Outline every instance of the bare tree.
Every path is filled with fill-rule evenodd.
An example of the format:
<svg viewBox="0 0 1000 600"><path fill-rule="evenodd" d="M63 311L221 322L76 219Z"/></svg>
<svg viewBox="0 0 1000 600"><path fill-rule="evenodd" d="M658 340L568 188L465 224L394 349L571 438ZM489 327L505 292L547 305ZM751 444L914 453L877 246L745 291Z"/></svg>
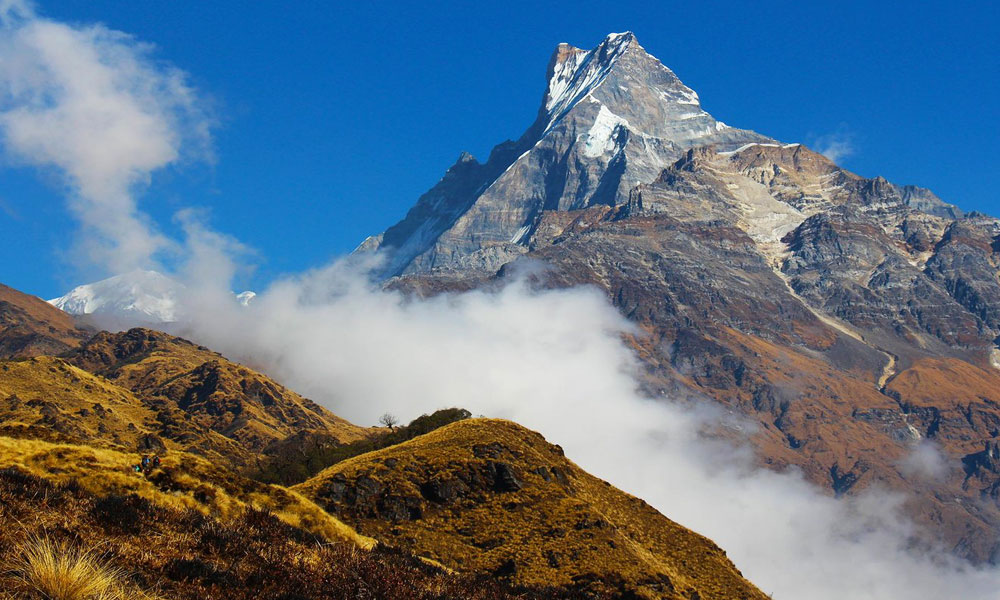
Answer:
<svg viewBox="0 0 1000 600"><path fill-rule="evenodd" d="M379 419L380 424L393 430L399 422L397 417L390 413L384 413Z"/></svg>

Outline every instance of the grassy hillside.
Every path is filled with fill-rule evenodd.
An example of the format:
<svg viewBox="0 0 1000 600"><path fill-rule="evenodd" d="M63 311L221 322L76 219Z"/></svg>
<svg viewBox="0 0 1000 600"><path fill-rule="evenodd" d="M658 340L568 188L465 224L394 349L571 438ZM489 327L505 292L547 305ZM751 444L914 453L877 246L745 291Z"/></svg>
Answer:
<svg viewBox="0 0 1000 600"><path fill-rule="evenodd" d="M230 361L206 348L164 333L146 329L137 328L117 334L101 332L82 346L67 359L74 365L105 378L129 391L159 412L177 412L195 425L214 431L236 442L246 453L257 454L271 444L302 432L319 432L343 444L365 437L366 429L354 425L248 367ZM245 457L234 457L234 463L246 464Z"/></svg>
<svg viewBox="0 0 1000 600"><path fill-rule="evenodd" d="M490 574L523 585L554 585L602 593L633 594L646 598L765 598L739 572L714 543L676 524L643 502L582 471L563 456L561 449L546 442L542 436L506 420L475 419L458 422L400 444L343 461L293 489L310 498L363 533L465 572Z"/></svg>
<svg viewBox="0 0 1000 600"><path fill-rule="evenodd" d="M170 452L163 457L161 467L146 474L135 472L132 468L139 460L139 455L88 446L0 436L0 469L12 468L57 484L73 485L96 495L134 495L161 507L196 511L202 514L222 518L230 518L252 508L271 511L282 521L327 539L344 541L365 549L374 546L373 540L359 536L351 529L299 494L281 487L264 484L241 477L198 456L182 452Z"/></svg>
<svg viewBox="0 0 1000 600"><path fill-rule="evenodd" d="M339 538L326 538L289 525L265 510L247 509L222 518L164 505L135 494L100 495L73 483L56 484L16 468L0 469L0 591L2 600L306 600L346 600L383 598L397 600L440 600L458 598L473 600L535 600L571 597L548 589L518 590L483 577L452 574L403 552L380 546L367 552ZM53 583L60 583L64 593L52 593Z"/></svg>

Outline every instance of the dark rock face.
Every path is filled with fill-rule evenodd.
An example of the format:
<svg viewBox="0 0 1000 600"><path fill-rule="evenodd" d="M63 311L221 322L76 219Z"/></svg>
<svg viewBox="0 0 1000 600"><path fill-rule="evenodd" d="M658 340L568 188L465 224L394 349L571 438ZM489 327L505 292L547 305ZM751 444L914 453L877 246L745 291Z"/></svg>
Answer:
<svg viewBox="0 0 1000 600"><path fill-rule="evenodd" d="M477 502L488 495L519 491L525 487L524 479L513 465L502 461L487 460L464 463L450 475L442 475L430 470L425 474L414 472L410 475L418 493L402 493L398 486L384 486L377 472L351 479L338 475L325 482L318 495L328 510L352 519L366 519L377 518L393 522L419 520L430 506L445 507L467 498ZM485 444L475 449L494 448L497 456L510 452L498 443ZM565 484L567 478L557 469L553 469L560 474L556 479ZM538 467L546 472L546 482L553 479L548 468Z"/></svg>
<svg viewBox="0 0 1000 600"><path fill-rule="evenodd" d="M139 437L138 450L141 453L150 453L161 454L165 453L167 449L166 446L160 437L153 434L147 434Z"/></svg>

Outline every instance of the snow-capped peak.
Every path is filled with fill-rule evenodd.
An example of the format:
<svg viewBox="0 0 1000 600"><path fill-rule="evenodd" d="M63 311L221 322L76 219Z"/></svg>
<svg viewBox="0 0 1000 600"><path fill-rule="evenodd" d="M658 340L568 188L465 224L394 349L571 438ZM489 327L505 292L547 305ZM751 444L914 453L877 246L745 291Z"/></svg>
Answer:
<svg viewBox="0 0 1000 600"><path fill-rule="evenodd" d="M173 323L181 319L180 306L187 288L183 283L156 271L136 270L96 282L78 286L65 295L47 302L70 314L97 316L99 325L111 327ZM252 291L245 291L238 294L233 293L234 300L243 306L248 306L257 295Z"/></svg>
<svg viewBox="0 0 1000 600"><path fill-rule="evenodd" d="M256 297L256 293L252 291L244 291L234 296L241 306L248 306Z"/></svg>
<svg viewBox="0 0 1000 600"><path fill-rule="evenodd" d="M131 272L114 276L100 281L76 287L64 296L50 300L51 304L70 314L81 315L95 314L153 323L172 322L176 320L177 301L184 288L182 284L156 271L136 270Z"/></svg>
<svg viewBox="0 0 1000 600"><path fill-rule="evenodd" d="M627 49L634 38L631 32L609 34L597 47L589 51L574 47L565 43L558 46L550 66L550 77L544 105L551 125L564 113L581 100L603 81L612 68L615 62Z"/></svg>

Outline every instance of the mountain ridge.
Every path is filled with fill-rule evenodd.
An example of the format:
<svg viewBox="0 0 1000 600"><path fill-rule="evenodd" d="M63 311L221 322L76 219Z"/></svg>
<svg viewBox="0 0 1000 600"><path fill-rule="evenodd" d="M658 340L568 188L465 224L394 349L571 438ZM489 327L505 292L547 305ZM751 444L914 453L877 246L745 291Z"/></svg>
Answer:
<svg viewBox="0 0 1000 600"><path fill-rule="evenodd" d="M528 235L543 210L581 208L595 204L616 204L638 183L652 181L666 165L694 142L714 142L735 147L750 141L770 142L770 138L724 125L702 110L696 93L641 47L630 32L610 35L590 52L564 44L556 47L547 70L547 85L536 120L516 142L508 141L495 147L484 165L464 154L400 222L361 244L358 251L382 250L389 258L382 274L389 276L422 271L470 268L492 271L524 252ZM636 113L628 108L639 103L636 94L659 108L653 112ZM487 232L480 227L491 212L502 213ZM638 86L643 72L656 72L656 77ZM541 182L527 188L518 183L530 180Z"/></svg>

